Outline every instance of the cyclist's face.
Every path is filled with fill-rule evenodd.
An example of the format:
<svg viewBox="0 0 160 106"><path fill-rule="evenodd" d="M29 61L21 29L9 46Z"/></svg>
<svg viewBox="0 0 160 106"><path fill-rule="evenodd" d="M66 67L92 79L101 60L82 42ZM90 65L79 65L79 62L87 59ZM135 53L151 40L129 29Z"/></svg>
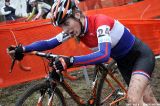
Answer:
<svg viewBox="0 0 160 106"><path fill-rule="evenodd" d="M65 32L69 34L73 37L73 36L78 37L80 35L81 31L81 27L80 23L76 20L72 18L67 18L60 26L64 31Z"/></svg>
<svg viewBox="0 0 160 106"><path fill-rule="evenodd" d="M37 6L36 5L36 2L32 2L31 5L33 7Z"/></svg>

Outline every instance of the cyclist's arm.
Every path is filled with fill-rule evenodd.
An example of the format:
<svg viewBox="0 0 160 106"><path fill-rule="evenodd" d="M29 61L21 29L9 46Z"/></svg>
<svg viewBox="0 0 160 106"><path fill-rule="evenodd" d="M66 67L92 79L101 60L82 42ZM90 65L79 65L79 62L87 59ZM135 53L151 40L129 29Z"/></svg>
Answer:
<svg viewBox="0 0 160 106"><path fill-rule="evenodd" d="M38 13L34 19L35 20L39 19L43 14L42 6L40 5L38 5L37 9L38 7Z"/></svg>
<svg viewBox="0 0 160 106"><path fill-rule="evenodd" d="M48 40L43 40L35 42L29 45L23 47L24 51L24 52L39 51L43 51L51 49L56 47L61 44L65 41L69 39L71 37L69 35L65 34L62 32L60 33L56 36Z"/></svg>
<svg viewBox="0 0 160 106"><path fill-rule="evenodd" d="M29 15L26 20L28 21L32 19L35 14L36 10L36 7L33 7L31 14L30 12Z"/></svg>
<svg viewBox="0 0 160 106"><path fill-rule="evenodd" d="M111 48L111 38L109 34L110 27L105 25L98 27L97 32L98 44L98 48L99 50L90 54L82 56L75 56L73 57L74 59L74 63L72 64L77 65L88 65L97 64L105 62L107 62L110 56Z"/></svg>
<svg viewBox="0 0 160 106"><path fill-rule="evenodd" d="M1 11L2 15L7 15L11 13L11 11L4 11L5 6L1 8Z"/></svg>

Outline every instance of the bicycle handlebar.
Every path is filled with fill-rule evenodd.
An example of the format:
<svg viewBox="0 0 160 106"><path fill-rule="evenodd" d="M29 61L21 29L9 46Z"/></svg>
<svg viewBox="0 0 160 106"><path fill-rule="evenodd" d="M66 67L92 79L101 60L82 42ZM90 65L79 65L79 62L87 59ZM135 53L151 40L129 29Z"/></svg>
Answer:
<svg viewBox="0 0 160 106"><path fill-rule="evenodd" d="M51 53L47 53L35 51L31 52L31 54L36 55L41 57L50 58L54 59L55 58L59 56L60 55L56 55Z"/></svg>
<svg viewBox="0 0 160 106"><path fill-rule="evenodd" d="M37 51L33 51L33 52L26 53L26 54L31 55L35 55L41 57L43 57L49 60L50 61L54 61L56 57L59 57L61 55L57 55L50 53L41 52ZM68 75L67 71L64 71L63 73L66 77L71 80L73 80L78 79L74 76ZM16 59L13 59L12 62L10 69L9 73L10 72L11 73L13 69ZM62 75L61 76L62 73L60 72L58 72L59 76L60 74L60 79L63 79L63 77L61 77ZM20 62L19 61L19 63L20 63ZM53 67L52 66L52 68L53 68ZM56 72L57 72L57 71L56 70Z"/></svg>
<svg viewBox="0 0 160 106"><path fill-rule="evenodd" d="M56 55L51 53L47 53L35 51L29 53L27 54L34 55L38 56L43 57L49 60L52 59L54 59L60 55ZM16 59L14 58L12 61L11 68L10 66L10 71L9 72L11 73L13 69Z"/></svg>

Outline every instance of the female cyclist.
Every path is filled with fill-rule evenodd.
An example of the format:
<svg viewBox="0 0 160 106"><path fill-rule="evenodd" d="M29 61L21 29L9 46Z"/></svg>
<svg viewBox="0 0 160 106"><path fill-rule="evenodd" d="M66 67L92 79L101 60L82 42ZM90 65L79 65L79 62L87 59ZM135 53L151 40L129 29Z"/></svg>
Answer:
<svg viewBox="0 0 160 106"><path fill-rule="evenodd" d="M26 46L20 47L15 47L17 48L12 47L12 50L8 52L13 55L14 52L15 57L20 61L23 57L23 53L34 51L42 51L54 48L62 43L68 39L72 37L76 38L87 46L93 50L93 53L86 55L66 57L61 57L55 62L53 66L59 71L63 71L72 66L76 66L96 64L107 62L110 57L116 60L120 71L123 77L128 85L128 101L129 105L143 105L143 103L148 104L157 104L157 101L152 92L150 84L149 85L151 75L153 71L155 64L155 59L154 55L149 47L135 36L122 24L119 21L102 14L98 14L90 16L86 16L77 8L76 3L70 0L56 0L51 9L53 24L62 28L63 32L59 33L57 36L52 38L48 40L38 41Z"/></svg>

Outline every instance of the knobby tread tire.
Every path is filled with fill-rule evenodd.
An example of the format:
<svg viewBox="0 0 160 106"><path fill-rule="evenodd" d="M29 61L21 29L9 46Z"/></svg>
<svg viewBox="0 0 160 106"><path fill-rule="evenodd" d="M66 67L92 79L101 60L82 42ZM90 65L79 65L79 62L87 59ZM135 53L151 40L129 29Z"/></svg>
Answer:
<svg viewBox="0 0 160 106"><path fill-rule="evenodd" d="M97 93L96 98L97 96L96 101L96 106L100 106L101 98L101 94L103 87L104 82L107 75L107 72L103 74L100 79L98 84Z"/></svg>
<svg viewBox="0 0 160 106"><path fill-rule="evenodd" d="M34 92L38 91L43 88L43 89L47 89L49 86L50 85L45 82L41 82L43 83L39 83L33 86L32 86L28 89L20 96L16 102L15 106L22 106L26 99L31 96ZM61 101L60 101L62 104L62 106L66 106L66 103L63 95L59 89L57 87L55 90L55 94L59 97Z"/></svg>

